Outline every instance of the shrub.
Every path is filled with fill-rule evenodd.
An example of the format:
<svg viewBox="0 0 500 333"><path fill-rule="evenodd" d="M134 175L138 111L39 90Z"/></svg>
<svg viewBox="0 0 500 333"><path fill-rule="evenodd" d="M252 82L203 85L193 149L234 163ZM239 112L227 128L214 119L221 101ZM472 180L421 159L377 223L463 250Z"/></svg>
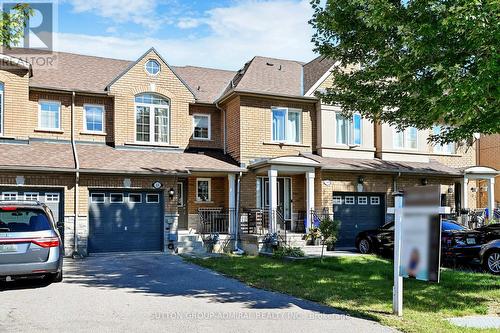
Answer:
<svg viewBox="0 0 500 333"><path fill-rule="evenodd" d="M301 248L298 247L282 246L280 247L279 247L274 251L273 256L278 258L289 257L304 257L305 255Z"/></svg>

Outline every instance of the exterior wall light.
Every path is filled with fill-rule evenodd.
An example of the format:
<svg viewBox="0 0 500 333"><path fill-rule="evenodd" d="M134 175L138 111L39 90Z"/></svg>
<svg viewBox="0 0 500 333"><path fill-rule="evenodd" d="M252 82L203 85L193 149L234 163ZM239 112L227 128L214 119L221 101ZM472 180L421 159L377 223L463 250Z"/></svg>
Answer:
<svg viewBox="0 0 500 333"><path fill-rule="evenodd" d="M359 176L358 179L358 184L364 184L364 176Z"/></svg>
<svg viewBox="0 0 500 333"><path fill-rule="evenodd" d="M175 192L173 188L170 188L168 192L169 198L172 199L173 199L173 198L175 194Z"/></svg>
<svg viewBox="0 0 500 333"><path fill-rule="evenodd" d="M421 180L421 184L424 186L428 184L428 179L426 178L422 178Z"/></svg>

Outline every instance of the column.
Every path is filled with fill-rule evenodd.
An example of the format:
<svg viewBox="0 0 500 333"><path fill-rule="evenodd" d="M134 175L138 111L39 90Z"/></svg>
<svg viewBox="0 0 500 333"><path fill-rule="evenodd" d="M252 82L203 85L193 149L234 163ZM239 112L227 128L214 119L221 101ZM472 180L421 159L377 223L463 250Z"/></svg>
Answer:
<svg viewBox="0 0 500 333"><path fill-rule="evenodd" d="M314 198L314 187L315 175L314 171L312 172L306 172L305 176L306 178L306 233L313 224L312 216L311 212L313 211L315 207Z"/></svg>
<svg viewBox="0 0 500 333"><path fill-rule="evenodd" d="M236 216L236 200L235 193L236 195L235 186L236 183L235 178L236 180L235 174L228 174L228 202L229 222L228 231L230 235L235 235L238 227L238 224Z"/></svg>
<svg viewBox="0 0 500 333"><path fill-rule="evenodd" d="M268 195L269 201L269 212L268 212L270 228L270 232L273 233L277 232L277 226L276 215L275 213L277 209L277 176L278 174L277 170L270 169L268 172L269 186L269 191Z"/></svg>
<svg viewBox="0 0 500 333"><path fill-rule="evenodd" d="M464 179L461 180L461 203L462 209L465 209L469 208L468 205L468 179L465 175Z"/></svg>
<svg viewBox="0 0 500 333"><path fill-rule="evenodd" d="M495 179L492 175L487 181L488 191L488 209L489 217L490 219L494 218L495 198L494 196L495 192Z"/></svg>

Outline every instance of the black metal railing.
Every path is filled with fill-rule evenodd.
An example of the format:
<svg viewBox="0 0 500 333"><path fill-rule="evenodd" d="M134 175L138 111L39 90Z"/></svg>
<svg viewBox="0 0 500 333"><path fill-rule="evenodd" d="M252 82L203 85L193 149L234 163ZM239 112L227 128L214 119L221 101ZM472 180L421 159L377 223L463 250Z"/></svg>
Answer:
<svg viewBox="0 0 500 333"><path fill-rule="evenodd" d="M314 209L310 211L311 225L311 226L316 227L318 227L322 220L326 219L330 219L333 220L334 218L334 214L327 209L323 208L324 209Z"/></svg>
<svg viewBox="0 0 500 333"><path fill-rule="evenodd" d="M229 234L229 226L232 219L236 219L236 209L210 208L199 208L198 211L199 218L198 233L203 234Z"/></svg>

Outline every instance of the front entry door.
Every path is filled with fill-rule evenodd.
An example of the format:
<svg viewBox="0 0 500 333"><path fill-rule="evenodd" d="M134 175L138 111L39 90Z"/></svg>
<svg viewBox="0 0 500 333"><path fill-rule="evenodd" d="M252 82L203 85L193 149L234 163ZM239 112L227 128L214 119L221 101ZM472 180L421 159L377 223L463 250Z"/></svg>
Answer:
<svg viewBox="0 0 500 333"><path fill-rule="evenodd" d="M178 228L182 230L187 230L188 228L188 224L187 201L187 189L186 182L187 181L183 180L177 183L177 190L178 198L177 205L179 217L178 218Z"/></svg>

